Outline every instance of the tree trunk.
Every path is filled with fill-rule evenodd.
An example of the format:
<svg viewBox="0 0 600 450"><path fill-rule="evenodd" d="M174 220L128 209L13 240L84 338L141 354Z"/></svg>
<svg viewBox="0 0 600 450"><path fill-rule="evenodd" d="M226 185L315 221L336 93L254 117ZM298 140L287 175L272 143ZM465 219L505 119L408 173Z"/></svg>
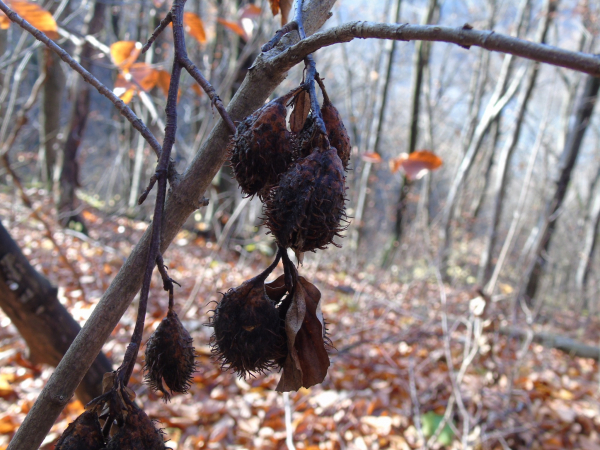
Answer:
<svg viewBox="0 0 600 450"><path fill-rule="evenodd" d="M67 226L72 222L80 224L85 232L84 223L76 207L76 189L79 185L79 167L77 159L77 154L85 129L90 103L90 86L78 77L73 82L72 96L74 100L63 153L62 167L60 177L60 192L58 205L59 221L63 226ZM106 4L100 1L96 1L87 18L82 35L95 35L102 30L104 23L104 15L106 8ZM79 57L81 64L86 70L91 71L91 60L94 50L92 46L86 42L82 47ZM74 56L77 58L77 51Z"/></svg>
<svg viewBox="0 0 600 450"><path fill-rule="evenodd" d="M15 242L0 222L0 307L11 320L29 347L29 358L33 364L45 363L56 367L80 330L80 326L57 299L57 289L44 277L32 267ZM103 374L112 370L111 363L104 354L100 352L76 391L78 398L85 404L100 394Z"/></svg>
<svg viewBox="0 0 600 450"><path fill-rule="evenodd" d="M517 75L508 87L514 59L513 55L505 55L501 71L493 94L473 134L473 138L468 141L469 145L461 162L449 190L440 226L440 247L439 251L440 265L440 270L444 279L448 280L447 270L449 255L451 247L451 224L459 191L473 164L484 138L488 132L491 125L514 95L520 83L522 76ZM529 8L530 0L522 0L520 5L515 36L519 36L524 27L526 12Z"/></svg>
<svg viewBox="0 0 600 450"><path fill-rule="evenodd" d="M540 231L535 244L532 259L524 273L522 287L518 295L530 306L537 292L546 263L545 256L548 252L559 215L558 211L563 203L579 151L593 112L600 86L600 78L588 76L575 113L561 158L559 177L556 184L556 189L552 199L547 206Z"/></svg>
<svg viewBox="0 0 600 450"><path fill-rule="evenodd" d="M478 279L479 285L485 285L491 276L492 262L492 255L496 242L507 186L508 170L512 156L518 144L523 123L529 102L536 84L539 71L539 63L535 62L530 69L529 75L518 101L516 109L516 120L512 134L506 142L498 156L494 189L494 203L486 240L480 261ZM553 15L558 5L557 0L547 0L543 12L543 18L539 26L536 42L544 43L546 38Z"/></svg>
<svg viewBox="0 0 600 450"><path fill-rule="evenodd" d="M371 97L377 95L379 84L373 82L373 88L367 91L365 105L373 103L373 107L369 107L367 111L367 118L364 122L366 126L366 133L365 137L362 141L367 151L377 152L380 141L380 137L383 124L385 111L387 103L387 97L392 69L393 60L396 46L396 42L392 41L389 45L386 73L383 83L383 90L376 121L373 120L376 110L375 106L377 102L371 102ZM356 211L354 225L350 235L350 247L358 251L363 230L364 224L362 220L365 208L368 186L368 182L372 166L372 162L366 161L361 169L361 176L357 177L355 189L358 192L356 204ZM397 0L395 14L395 23L399 22L400 18L401 4L401 0ZM378 56L376 67L380 68L384 53L383 48ZM375 135L372 135L373 123L377 124L376 125ZM388 6L383 10L388 11L391 0L388 0Z"/></svg>
<svg viewBox="0 0 600 450"><path fill-rule="evenodd" d="M46 74L45 82L41 92L40 125L40 145L39 152L41 164L41 178L46 187L49 192L53 192L55 177L55 172L57 161L57 154L60 144L59 133L60 135L60 114L56 114L60 109L62 94L65 83L65 77L60 63L62 59L48 48L42 48L40 51L42 58L43 69Z"/></svg>
<svg viewBox="0 0 600 450"><path fill-rule="evenodd" d="M419 129L420 101L422 89L424 69L428 65L431 43L418 40L415 45L415 49L413 61L413 69L411 109L409 137L408 153L413 153L416 149ZM401 238L403 221L406 211L407 198L410 188L411 182L404 176L402 180L396 205L396 218L393 237L391 242L386 250L381 267L387 267L392 263ZM422 23L427 24L433 23L435 13L438 9L438 4L437 0L429 0L428 10L423 18ZM387 93L387 87L391 73L393 58L390 57L383 100L386 101ZM377 137L375 152L377 152L381 130L381 120L380 122ZM392 55L395 50L393 46Z"/></svg>
<svg viewBox="0 0 600 450"><path fill-rule="evenodd" d="M581 299L583 308L589 308L589 299L586 295L586 290L593 257L596 248L598 237L600 221L600 182L600 168L591 187L590 194L591 203L588 209L586 217L584 234L583 247L580 256L576 274L576 287Z"/></svg>

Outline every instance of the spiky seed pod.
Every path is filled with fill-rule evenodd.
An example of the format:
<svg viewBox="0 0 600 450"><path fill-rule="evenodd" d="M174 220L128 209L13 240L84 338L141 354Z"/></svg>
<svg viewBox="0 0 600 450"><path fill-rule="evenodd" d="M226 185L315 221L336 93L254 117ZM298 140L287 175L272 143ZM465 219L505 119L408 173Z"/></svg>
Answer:
<svg viewBox="0 0 600 450"><path fill-rule="evenodd" d="M278 185L272 191L265 204L266 224L281 247L294 249L297 253L323 249L333 242L333 238L345 229L340 222L345 219L345 182L343 166L335 148L321 150L317 148L307 157L300 160L282 176Z"/></svg>
<svg viewBox="0 0 600 450"><path fill-rule="evenodd" d="M266 295L264 282L272 267L258 276L246 281L241 285L228 291L219 302L209 323L214 329L214 333L211 339L211 347L213 352L221 362L224 368L233 370L241 376L264 371L274 366L276 361L286 354L286 340L280 332L281 322L278 311L274 303Z"/></svg>
<svg viewBox="0 0 600 450"><path fill-rule="evenodd" d="M347 170L351 153L351 146L349 136L338 111L332 103L330 102L328 97L325 97L321 110L323 118L328 134L329 141L331 146L337 149L337 153L345 170Z"/></svg>
<svg viewBox="0 0 600 450"><path fill-rule="evenodd" d="M127 406L127 411L123 425L119 430L110 440L105 450L165 450L164 439L161 431L156 428L152 420L147 416L145 412L132 403Z"/></svg>
<svg viewBox="0 0 600 450"><path fill-rule="evenodd" d="M276 183L280 174L285 172L293 160L293 148L290 134L286 126L286 110L285 103L290 96L284 96L270 102L246 118L238 125L237 130L230 143L231 166L235 177L241 188L243 193L251 196L257 194L263 196L271 185Z"/></svg>
<svg viewBox="0 0 600 450"><path fill-rule="evenodd" d="M97 415L95 411L85 411L73 422L66 429L61 436L55 447L55 450L101 450L104 446L104 440L101 427Z"/></svg>
<svg viewBox="0 0 600 450"><path fill-rule="evenodd" d="M173 393L185 393L189 389L192 376L195 369L195 351L192 345L193 340L174 311L171 309L147 342L145 356L145 380L153 390L161 391L164 395L164 400L168 401ZM163 381L170 390L170 393L164 388Z"/></svg>

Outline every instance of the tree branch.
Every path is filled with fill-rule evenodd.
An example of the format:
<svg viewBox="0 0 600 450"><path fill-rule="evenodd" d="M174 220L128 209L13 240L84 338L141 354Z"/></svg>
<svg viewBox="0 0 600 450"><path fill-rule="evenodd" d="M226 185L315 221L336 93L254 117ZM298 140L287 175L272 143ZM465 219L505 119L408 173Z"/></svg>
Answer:
<svg viewBox="0 0 600 450"><path fill-rule="evenodd" d="M110 100L120 112L144 138L154 150L158 157L162 150L161 145L139 117L119 98L109 89L89 72L78 63L63 49L51 40L42 32L30 24L9 8L5 3L0 0L0 10L4 12L10 20L16 23L53 51L74 70L80 74L84 80L95 88L101 94Z"/></svg>
<svg viewBox="0 0 600 450"><path fill-rule="evenodd" d="M554 47L496 33L492 31L473 30L470 25L466 24L462 27L455 28L432 25L391 24L358 21L344 24L316 34L298 43L272 60L272 65L283 63L289 68L303 60L306 56L321 48L339 43L349 42L356 38L366 39L370 38L408 41L415 40L444 42L457 44L467 49L471 46L477 46L489 50L510 54L545 63L582 72L596 76L600 76L600 59L594 55Z"/></svg>

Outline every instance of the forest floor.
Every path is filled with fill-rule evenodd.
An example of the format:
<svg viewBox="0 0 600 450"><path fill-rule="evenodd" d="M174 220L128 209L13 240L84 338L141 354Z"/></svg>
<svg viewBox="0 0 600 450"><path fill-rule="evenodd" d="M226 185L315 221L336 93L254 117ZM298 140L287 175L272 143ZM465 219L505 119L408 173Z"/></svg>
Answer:
<svg viewBox="0 0 600 450"><path fill-rule="evenodd" d="M280 373L272 373L243 380L221 369L209 352L210 329L205 325L220 294L262 271L271 260L257 251L242 256L234 251L217 251L214 244L183 230L164 256L170 275L182 285L174 292L178 314L194 339L198 365L189 394L176 396L166 405L142 383L141 355L130 385L145 411L160 424L169 440L167 446L174 449L233 448L285 449L288 430L297 449L400 449L425 448L540 449L577 448L587 450L600 450L599 363L500 333L509 324L510 301L487 302L475 292L440 285L435 276L402 285L393 274L374 269L349 271L332 259L308 262L298 270L322 291L322 306L332 344L330 370L323 384L285 396L275 391ZM0 217L33 265L59 287L59 297L77 321L83 324L148 224L121 217L106 216L90 207L82 211L91 237L83 239L54 225L53 235L79 274L61 262L42 225L22 206L10 206L13 198L0 193ZM0 312L0 450L5 448L53 370L27 361L27 348L8 318ZM581 318L569 310L554 314L548 313L544 324L532 329L571 337L592 346L600 343L600 322L595 318ZM128 342L137 311L131 306L103 348L116 367ZM150 297L144 342L165 315L168 300L156 275ZM41 448L50 450L67 425L84 410L75 398L60 416ZM51 214L43 205L43 198L32 192L42 213ZM286 429L286 407L291 415ZM77 288L76 275L84 289ZM523 321L516 326L528 330Z"/></svg>

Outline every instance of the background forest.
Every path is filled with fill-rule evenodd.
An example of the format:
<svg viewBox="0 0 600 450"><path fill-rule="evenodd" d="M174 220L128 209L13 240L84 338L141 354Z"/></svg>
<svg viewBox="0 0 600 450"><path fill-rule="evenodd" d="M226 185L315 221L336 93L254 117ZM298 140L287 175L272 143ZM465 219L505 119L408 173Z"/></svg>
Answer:
<svg viewBox="0 0 600 450"><path fill-rule="evenodd" d="M600 448L599 318L600 260L597 249L600 219L600 121L596 107L600 78L510 55L438 42L367 39L321 48L314 56L330 97L342 116L352 144L346 206L350 219L337 248L305 254L301 272L321 289L323 311L333 345L330 370L323 384L289 394L275 393L278 373L241 379L220 370L209 349L211 330L205 325L220 294L263 271L278 251L264 224L261 200L243 195L228 165L223 166L204 195L209 203L192 214L164 256L171 277L182 285L174 291L180 318L193 336L198 365L189 394L164 403L143 384L142 361L137 364L130 384L144 410L165 428L169 448L320 448L331 449L424 448ZM0 215L0 371L0 450L6 447L66 349L44 337L10 302L9 254L23 253L46 287L75 320L71 340L85 322L152 219L155 190L141 207L136 202L157 168L152 148L115 107L38 41L2 16L0 25ZM39 3L55 17L58 28L47 34L124 101L162 142L165 132L165 106L173 54L172 35L163 32L148 53L139 51L171 6L167 1L62 0ZM599 53L600 6L585 0L444 1L440 0L337 1L325 29L354 20L475 28L591 54ZM185 21L187 52L227 107L265 44L282 25L281 14L274 17L273 1L204 0L187 3ZM171 155L179 172L189 164L219 119L216 109L187 73L180 84L176 141ZM66 427L99 392L101 376L122 359L135 319L135 308L129 308L105 345L93 376L63 412L40 448L51 449ZM167 298L156 275L150 293L144 343L163 317ZM303 80L303 67L297 65L270 98L286 94ZM15 11L26 2L11 0ZM29 20L37 11L19 12Z"/></svg>

